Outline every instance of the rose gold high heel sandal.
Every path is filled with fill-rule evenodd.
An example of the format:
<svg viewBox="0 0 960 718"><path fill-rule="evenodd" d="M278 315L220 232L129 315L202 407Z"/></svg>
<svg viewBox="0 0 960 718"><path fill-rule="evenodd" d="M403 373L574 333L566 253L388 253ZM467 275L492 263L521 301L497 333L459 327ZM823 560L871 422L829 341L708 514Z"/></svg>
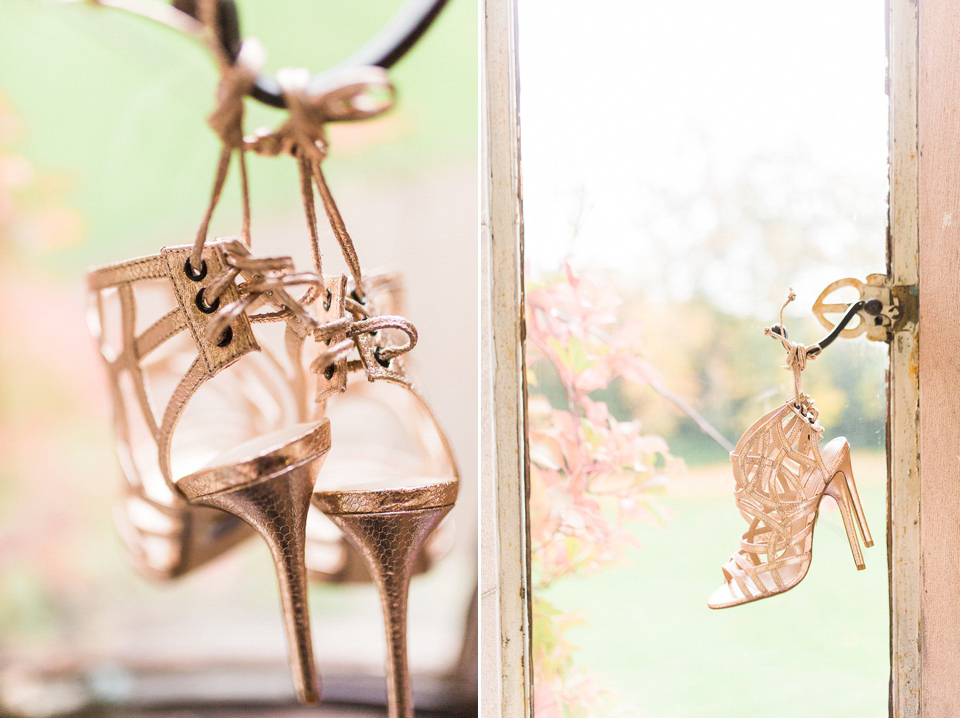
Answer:
<svg viewBox="0 0 960 718"><path fill-rule="evenodd" d="M327 154L326 123L370 119L392 108L395 90L381 67L353 68L331 78L325 88L312 87L309 95L304 91L309 74L291 67L276 74L290 115L275 132L262 130L247 140L248 149L269 156L284 153L296 158L315 271L322 275L314 186L319 194L328 220L350 272L350 281L342 275L324 277L325 300L314 305L321 323L332 330L314 335L326 348L312 361L318 416L334 415L335 448L331 460L339 474L391 477L400 482L411 476L457 478L457 471L449 442L429 407L407 378L402 356L413 348L418 337L412 324L402 317L402 288L398 276L385 273L364 276L353 243L323 175L322 164ZM308 525L307 564L312 578L329 582L371 580L362 561L330 522L315 512ZM449 548L452 538L446 526L435 532L413 566L415 574L424 571ZM347 390L347 374L362 370L376 386L393 385L397 390L377 391L354 381ZM356 355L348 361L346 354L354 349ZM399 341L393 344L383 340L389 337Z"/></svg>
<svg viewBox="0 0 960 718"><path fill-rule="evenodd" d="M308 280L288 273L277 260L252 260L239 241L207 241L202 248L201 271L194 271L190 247L165 248L160 254L95 270L88 279L98 307L94 325L112 384L116 413L118 449L128 484L126 543L148 572L158 576L177 576L216 556L244 537L230 522L201 507L215 508L248 524L268 544L277 567L296 692L301 702L316 702L318 690L311 645L303 557L307 512L316 477L331 444L328 420L295 423L265 431L264 415L246 410L247 396L229 402L230 395L244 391L244 384L267 367L242 367L238 360L261 349L250 323L280 322L288 328L308 315L296 301L281 297L291 285ZM137 295L154 289L175 295L175 308L137 332ZM169 367L186 355L177 339L195 342L195 358L176 383ZM118 307L122 333L118 348L101 328ZM171 536L163 520L186 524ZM247 281L235 285L230 275L247 274ZM237 376L218 378L236 363ZM252 313L265 305L271 311ZM158 416L154 406L166 407Z"/></svg>
<svg viewBox="0 0 960 718"><path fill-rule="evenodd" d="M318 410L329 415L344 407L334 423L346 436L347 452L331 459L312 502L340 528L363 559L380 592L388 645L387 664L388 708L389 718L413 718L412 686L407 664L406 616L409 581L424 541L455 503L459 482L456 467L444 433L408 378L403 358L417 344L416 328L399 314L399 284L388 276L363 277L356 251L320 169L327 150L323 124L332 118L322 99L319 106L310 106L302 92L304 76L279 76L291 115L280 132L281 145L298 159L305 210L316 259L319 255L313 185L319 193L330 224L352 276L350 283L342 276L325 278L326 296L318 313L323 329L314 334L327 348L310 365L317 379L316 396ZM365 417L364 407L386 408L394 417L393 424L407 430L398 444L425 449L411 462L397 461L396 445L390 447L389 436ZM341 100L337 107L374 107L364 102L361 90L370 87L393 91L385 76L371 69L348 86L355 99L346 104ZM370 401L358 411L372 383L393 385L398 395L384 402ZM348 386L348 374L363 371L368 384ZM381 302L391 311L381 315Z"/></svg>
<svg viewBox="0 0 960 718"><path fill-rule="evenodd" d="M88 282L96 305L90 323L107 366L114 399L118 453L128 485L121 530L136 562L150 574L164 578L179 575L216 556L255 530L265 541L273 556L279 580L294 686L300 702L315 703L319 694L310 634L304 561L305 525L315 480L331 444L328 420L308 418L306 407L289 388L306 382L301 354L307 337L321 328L303 304L319 294L320 276L294 272L290 258L255 258L249 251L249 206L244 159L240 152L244 207L243 239L207 240L208 225L224 184L233 150L225 141L211 201L194 245L162 249L161 253L92 271ZM309 287L304 300L294 300L287 290L300 284Z"/></svg>
<svg viewBox="0 0 960 718"><path fill-rule="evenodd" d="M871 548L873 542L854 481L848 442L843 437L834 438L820 450L819 444L823 431L812 399L800 391L800 374L808 359L815 357L820 350L820 346L805 347L789 343L782 328L779 333L766 329L766 333L778 337L787 350L788 367L794 372L795 396L754 423L743 435L731 455L736 483L735 498L738 509L750 525L740 541L740 548L723 567L724 584L708 598L708 607L716 609L727 608L783 593L799 584L808 571L812 558L813 533L822 498L828 494L838 505L857 570L865 569L860 542ZM784 308L793 298L792 292Z"/></svg>

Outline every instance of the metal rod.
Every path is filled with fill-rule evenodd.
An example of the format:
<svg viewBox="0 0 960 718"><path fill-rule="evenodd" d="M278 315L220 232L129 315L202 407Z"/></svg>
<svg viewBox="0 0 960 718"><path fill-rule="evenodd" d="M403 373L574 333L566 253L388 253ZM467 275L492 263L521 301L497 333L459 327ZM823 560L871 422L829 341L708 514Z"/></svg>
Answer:
<svg viewBox="0 0 960 718"><path fill-rule="evenodd" d="M388 69L398 62L421 38L449 0L408 0L388 23L370 40L356 52L334 67L376 66ZM218 0L218 21L221 33L219 41L229 57L235 61L239 54L241 42L241 34L239 16L234 0ZM286 107L282 91L274 76L261 74L256 80L250 96L266 105L282 109ZM195 0L174 0L174 7L196 19L199 3ZM312 76L308 89L323 84L327 70Z"/></svg>
<svg viewBox="0 0 960 718"><path fill-rule="evenodd" d="M831 332L825 337L817 343L821 350L825 349L828 346L834 341L852 320L864 307L864 300L860 300L850 305L847 311Z"/></svg>
<svg viewBox="0 0 960 718"><path fill-rule="evenodd" d="M834 327L830 333L811 347L810 355L815 355L819 353L833 342L860 311L864 309L865 304L864 300L860 300L850 305L844 315ZM773 335L781 336L785 339L789 339L785 327L775 323L770 330Z"/></svg>

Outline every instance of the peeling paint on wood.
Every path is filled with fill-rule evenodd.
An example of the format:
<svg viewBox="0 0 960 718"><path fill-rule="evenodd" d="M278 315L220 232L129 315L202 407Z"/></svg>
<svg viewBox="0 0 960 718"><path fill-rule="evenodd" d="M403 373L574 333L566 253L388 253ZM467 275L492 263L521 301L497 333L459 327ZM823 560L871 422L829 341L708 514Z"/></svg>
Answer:
<svg viewBox="0 0 960 718"><path fill-rule="evenodd" d="M483 230L481 245L481 433L482 532L481 580L481 711L485 718L528 718L532 713L532 699L530 607L528 600L529 558L527 523L527 457L525 415L522 219L517 96L516 11L514 0L484 0L482 5L481 124L484 181L482 185Z"/></svg>
<svg viewBox="0 0 960 718"><path fill-rule="evenodd" d="M918 284L919 243L918 214L919 203L917 154L918 140L917 78L918 68L918 16L916 0L888 0L887 40L891 138L888 266L893 284L898 288L903 314L896 325L890 352L888 451L889 470L888 499L888 549L890 580L891 661L890 704L892 718L919 718L921 706L921 557L919 427L919 324L918 293L902 290Z"/></svg>

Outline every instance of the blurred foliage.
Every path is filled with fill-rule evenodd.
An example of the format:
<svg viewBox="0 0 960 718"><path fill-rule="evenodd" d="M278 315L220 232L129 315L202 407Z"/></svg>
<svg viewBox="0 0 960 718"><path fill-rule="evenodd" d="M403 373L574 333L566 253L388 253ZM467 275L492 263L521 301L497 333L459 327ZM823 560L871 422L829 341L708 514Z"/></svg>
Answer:
<svg viewBox="0 0 960 718"><path fill-rule="evenodd" d="M664 522L666 513L654 497L662 494L668 475L682 469L661 437L652 434L637 418L616 418L598 394L614 380L638 387L662 381L656 369L641 355L642 339L637 321L625 318L620 311L620 299L610 286L577 276L567 266L565 273L528 284L526 294L527 316L528 417L531 475L529 499L535 692L535 707L537 718L585 718L628 714L614 708L617 702L598 677L586 671L574 661L577 649L569 640L566 632L580 621L578 616L561 613L544 598L544 589L573 577L592 575L622 561L626 549L637 546L629 527L637 521Z"/></svg>
<svg viewBox="0 0 960 718"><path fill-rule="evenodd" d="M64 204L64 197L70 189L70 182L66 177L49 172L39 172L29 160L10 149L24 136L23 121L14 114L5 95L0 93L0 260L7 263L57 250L79 241L82 227L79 211Z"/></svg>
<svg viewBox="0 0 960 718"><path fill-rule="evenodd" d="M86 341L82 322L75 322L76 303L68 290L52 281L34 266L35 257L78 242L82 227L79 211L63 202L69 184L62 176L38 170L28 159L10 149L24 132L23 123L0 94L0 307L0 368L0 562L4 566L0 594L0 650L27 635L35 643L53 637L72 608L67 586L87 586L99 571L96 567L104 523L96 495L77 491L80 483L64 483L66 478L95 480L89 439L98 429L87 422L87 411L99 382L83 378L86 372L95 369L81 352L60 368L61 352L50 351L47 343ZM63 540L75 530L89 530L90 541L82 546ZM37 533L35 526L46 526L47 530Z"/></svg>
<svg viewBox="0 0 960 718"><path fill-rule="evenodd" d="M784 353L779 343L763 335L763 328L776 322L774 315L766 323L721 312L702 300L657 306L635 295L625 301L625 311L643 320L646 337L645 355L661 370L665 385L682 397L733 444L756 418L780 403L792 392L792 377L784 368ZM838 340L807 366L803 376L805 389L816 401L829 436L845 435L857 449L882 447L885 422L885 398L881 389L885 356L885 345L864 346L865 338L855 342ZM692 422L655 392L637 387L613 384L609 388L613 410L624 416L640 415L651 429L669 438L676 451L691 463L726 459L726 451L702 434ZM810 344L827 334L813 319L786 321L792 339Z"/></svg>
<svg viewBox="0 0 960 718"><path fill-rule="evenodd" d="M782 402L792 390L792 377L784 368L783 347L763 334L764 323L718 311L703 300L657 305L646 300L638 292L624 293L621 313L642 328L644 339L642 354L656 368L664 386L684 399L733 444L756 418ZM877 449L883 446L885 427L885 396L881 389L885 362L885 345L866 346L863 338L855 342L838 340L804 371L804 390L814 397L829 436L845 435L855 448ZM646 431L665 437L675 455L694 465L726 460L727 451L701 432L695 423L648 384L635 384L618 377L593 392L590 396L605 403L618 420L642 417ZM555 374L544 367L534 367L537 391L558 407L564 399L564 387ZM791 337L810 344L827 334L814 319L786 321ZM775 323L775 316L765 326Z"/></svg>

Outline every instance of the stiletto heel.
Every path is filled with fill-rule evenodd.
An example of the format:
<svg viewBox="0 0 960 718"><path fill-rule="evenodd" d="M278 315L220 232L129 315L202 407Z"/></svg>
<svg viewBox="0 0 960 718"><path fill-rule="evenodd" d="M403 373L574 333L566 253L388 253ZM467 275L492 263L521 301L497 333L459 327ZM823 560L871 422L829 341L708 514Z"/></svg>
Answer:
<svg viewBox="0 0 960 718"><path fill-rule="evenodd" d="M855 514L860 531L860 535L864 542L864 546L868 548L873 546L874 542L871 535L853 475L850 459L848 454L845 461L840 470L845 474L848 490L855 510Z"/></svg>
<svg viewBox="0 0 960 718"><path fill-rule="evenodd" d="M844 455L840 465L830 482L825 486L825 493L831 496L839 507L847 536L857 570L863 570L865 566L857 533L858 528L865 547L871 547L873 543L863 512L853 476L849 454L848 450ZM856 528L853 524L856 519Z"/></svg>
<svg viewBox="0 0 960 718"><path fill-rule="evenodd" d="M288 644L289 662L298 699L305 704L316 703L319 697L319 682L314 664L308 610L306 573L304 563L305 528L312 491L319 471L330 445L329 422L317 426L300 425L307 430L303 437L264 454L260 453L248 459L200 471L178 480L178 486L190 503L221 509L240 518L254 529L264 540L271 552L276 567Z"/></svg>
<svg viewBox="0 0 960 718"><path fill-rule="evenodd" d="M313 503L341 529L363 558L379 592L385 623L387 643L387 671L388 718L413 718L412 684L407 663L406 623L408 590L415 559L427 538L437 524L452 508L458 491L458 481L453 480L426 485L394 489L325 490L314 493Z"/></svg>

